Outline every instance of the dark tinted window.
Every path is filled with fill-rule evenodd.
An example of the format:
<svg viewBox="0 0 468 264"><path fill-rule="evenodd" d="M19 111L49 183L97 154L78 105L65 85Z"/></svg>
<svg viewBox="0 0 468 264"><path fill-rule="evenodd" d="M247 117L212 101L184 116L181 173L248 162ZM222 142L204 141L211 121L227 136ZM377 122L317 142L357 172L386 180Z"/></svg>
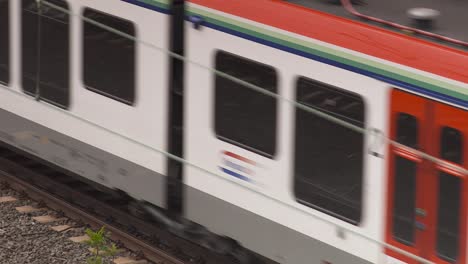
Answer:
<svg viewBox="0 0 468 264"><path fill-rule="evenodd" d="M450 261L455 261L458 256L459 247L460 219L461 179L452 175L441 172L439 175L439 188L438 211L437 236L437 252L441 257Z"/></svg>
<svg viewBox="0 0 468 264"><path fill-rule="evenodd" d="M409 147L416 148L418 147L418 134L417 136L418 128L418 124L417 120L414 116L404 113L399 113L397 117L397 142L398 142Z"/></svg>
<svg viewBox="0 0 468 264"><path fill-rule="evenodd" d="M222 77L215 75L215 128L217 136L221 139L245 148L270 157L275 154L276 127L277 100L276 99L253 90ZM275 93L277 92L277 79L275 70L272 67L237 56L220 51L216 55L216 69L222 72L263 88L268 91Z"/></svg>
<svg viewBox="0 0 468 264"><path fill-rule="evenodd" d="M134 41L111 32L88 22L83 21L83 72L84 83L87 88L91 90L127 104L133 104L135 99L135 63L136 46ZM118 17L107 14L86 7L83 15L87 18L100 23L131 36L135 36L135 27L133 23Z"/></svg>
<svg viewBox="0 0 468 264"><path fill-rule="evenodd" d="M396 156L395 167L395 177L394 175L395 183L394 196L393 219L393 235L396 240L409 245L413 245L415 240L414 226L415 224L416 182L417 164L411 161L398 156Z"/></svg>
<svg viewBox="0 0 468 264"><path fill-rule="evenodd" d="M442 158L448 161L456 163L461 164L462 160L462 149L463 145L461 132L453 128L447 127L443 127L441 133L441 152L440 154Z"/></svg>
<svg viewBox="0 0 468 264"><path fill-rule="evenodd" d="M22 0L22 80L23 90L27 93L34 96L38 96L42 99L66 108L69 104L69 38L70 31L69 16L65 13L44 5L43 4L40 15L35 0ZM51 0L50 2L63 8L68 9L68 5L65 1L57 0Z"/></svg>
<svg viewBox="0 0 468 264"><path fill-rule="evenodd" d="M437 251L440 256L445 259L452 262L456 261L458 257L459 247L460 219L460 213L462 182L460 178L440 171L439 176L438 214L437 229ZM461 165L463 158L463 139L460 131L449 127L443 127L441 131L441 136L440 141L441 145L440 156L444 159Z"/></svg>
<svg viewBox="0 0 468 264"><path fill-rule="evenodd" d="M364 138L363 134L354 131L300 109L296 109L295 142L295 194L298 201L357 225L361 219L363 170ZM358 95L321 83L304 78L299 78L297 86L297 99L300 103L347 122L363 127L365 123L365 108L363 99Z"/></svg>
<svg viewBox="0 0 468 264"><path fill-rule="evenodd" d="M9 19L9 0L0 0L0 83L5 84L9 83L10 64L9 66L9 45L10 37L9 24L10 26Z"/></svg>

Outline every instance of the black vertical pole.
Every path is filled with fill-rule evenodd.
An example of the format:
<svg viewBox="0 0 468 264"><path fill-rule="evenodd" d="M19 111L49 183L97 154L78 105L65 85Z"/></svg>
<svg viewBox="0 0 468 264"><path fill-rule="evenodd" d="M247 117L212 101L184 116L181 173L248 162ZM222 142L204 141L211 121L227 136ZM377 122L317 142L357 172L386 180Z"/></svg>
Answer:
<svg viewBox="0 0 468 264"><path fill-rule="evenodd" d="M184 107L183 103L184 99L184 83L183 79L184 73L184 63L182 60L169 56L169 63L170 71L168 101L168 151L172 154L183 158L184 114L183 116ZM177 214L182 214L183 210L183 164L168 157L167 164L167 191L166 202L168 210L172 213ZM184 55L184 18L185 14L184 7L184 0L172 0L170 12L170 44L169 42L170 51L182 56Z"/></svg>

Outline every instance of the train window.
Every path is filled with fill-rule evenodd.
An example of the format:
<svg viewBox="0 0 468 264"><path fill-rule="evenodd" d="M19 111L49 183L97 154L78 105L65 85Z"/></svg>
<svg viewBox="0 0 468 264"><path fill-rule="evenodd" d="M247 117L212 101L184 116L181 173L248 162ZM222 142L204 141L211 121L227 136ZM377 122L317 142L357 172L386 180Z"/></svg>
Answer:
<svg viewBox="0 0 468 264"><path fill-rule="evenodd" d="M33 0L23 0L22 3L22 72L22 83L23 89L26 93L64 108L69 106L69 38L70 32L69 15L64 12L49 7L43 6L40 13L37 7L37 1ZM68 10L68 6L67 2L60 0L53 0L49 2Z"/></svg>
<svg viewBox="0 0 468 264"><path fill-rule="evenodd" d="M277 100L274 98L248 88L242 85L225 78L215 75L215 130L218 138L268 157L274 156L276 145L276 132ZM277 78L276 71L272 67L250 60L222 51L218 51L216 55L216 69L222 72L230 75L274 93L277 93Z"/></svg>
<svg viewBox="0 0 468 264"><path fill-rule="evenodd" d="M439 175L438 215L437 228L437 251L440 256L450 261L451 262L457 260L459 246L460 228L460 209L461 189L462 183L461 179L452 175L442 172Z"/></svg>
<svg viewBox="0 0 468 264"><path fill-rule="evenodd" d="M9 56L10 52L9 51L9 44L10 40L9 35L9 24L10 26L9 19L9 0L0 0L0 84L8 84L9 82L10 67Z"/></svg>
<svg viewBox="0 0 468 264"><path fill-rule="evenodd" d="M417 134L418 130L418 124L417 120L414 116L404 113L399 113L397 117L397 142L412 148L417 148L418 136Z"/></svg>
<svg viewBox="0 0 468 264"><path fill-rule="evenodd" d="M462 182L460 178L440 171L439 176L438 214L437 215L438 219L437 224L437 253L443 258L451 262L455 262L458 257L460 230L460 218L461 214L460 206L462 186ZM459 164L462 163L463 142L461 133L457 130L449 127L443 127L441 131L441 149L440 154L443 159Z"/></svg>
<svg viewBox="0 0 468 264"><path fill-rule="evenodd" d="M295 143L295 159L294 170L295 176L294 189L296 198L299 202L327 213L356 225L360 222L362 206L363 160L364 152L364 135L301 109L296 108ZM359 95L306 78L300 76L298 80L296 93L298 102L339 119L361 127L365 125L365 107L363 99Z"/></svg>
<svg viewBox="0 0 468 264"><path fill-rule="evenodd" d="M402 243L409 245L413 245L415 240L415 218L416 198L416 183L417 163L396 155L395 168L395 182L393 214L393 225L392 229L394 238Z"/></svg>
<svg viewBox="0 0 468 264"><path fill-rule="evenodd" d="M133 104L135 99L135 63L136 45L134 41L114 33L88 22L83 21L83 78L86 88L118 101L128 104ZM85 8L83 15L85 17L131 36L135 36L135 25L130 21L89 8Z"/></svg>
<svg viewBox="0 0 468 264"><path fill-rule="evenodd" d="M441 133L441 152L440 154L442 158L448 161L456 163L461 165L462 159L462 148L463 146L462 141L462 137L461 132L453 128L447 127L443 127Z"/></svg>
<svg viewBox="0 0 468 264"><path fill-rule="evenodd" d="M409 245L413 245L415 240L415 212L414 208L416 208L416 183L417 163L396 155L395 162L395 184L393 209L393 225L392 229L394 238L402 243ZM412 148L417 148L419 143L418 133L419 131L419 124L416 117L406 113L398 113L396 121L397 125L396 130L396 140L397 142Z"/></svg>

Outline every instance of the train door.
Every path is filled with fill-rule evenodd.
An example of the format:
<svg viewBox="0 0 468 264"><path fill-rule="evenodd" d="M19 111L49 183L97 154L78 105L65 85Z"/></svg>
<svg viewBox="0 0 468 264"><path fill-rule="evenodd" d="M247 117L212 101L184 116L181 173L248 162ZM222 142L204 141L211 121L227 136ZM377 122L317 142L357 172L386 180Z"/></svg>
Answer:
<svg viewBox="0 0 468 264"><path fill-rule="evenodd" d="M468 111L432 101L421 97L400 91L394 89L392 93L391 114L391 137L405 147L391 146L389 158L389 178L388 185L386 238L388 243L406 251L437 263L465 263L466 253L466 216L467 184L466 175L442 163L433 162L423 158L417 152L410 149L416 149L437 157L452 164L456 164L465 168L468 163L467 151L468 147ZM388 263L418 263L417 261L387 249Z"/></svg>

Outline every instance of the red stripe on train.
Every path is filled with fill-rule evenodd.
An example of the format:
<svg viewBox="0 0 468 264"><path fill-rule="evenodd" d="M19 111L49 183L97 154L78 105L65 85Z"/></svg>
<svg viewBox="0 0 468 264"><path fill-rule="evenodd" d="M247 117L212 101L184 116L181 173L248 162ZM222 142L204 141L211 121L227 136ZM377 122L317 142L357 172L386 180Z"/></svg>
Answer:
<svg viewBox="0 0 468 264"><path fill-rule="evenodd" d="M256 165L256 162L239 155L228 151L223 151L223 154L242 161L253 165Z"/></svg>
<svg viewBox="0 0 468 264"><path fill-rule="evenodd" d="M429 42L362 23L341 18L281 1L267 0L238 0L234 1L216 0L190 0L190 2L274 27L356 51L386 60L401 64L463 82L468 83L468 53L463 51Z"/></svg>

